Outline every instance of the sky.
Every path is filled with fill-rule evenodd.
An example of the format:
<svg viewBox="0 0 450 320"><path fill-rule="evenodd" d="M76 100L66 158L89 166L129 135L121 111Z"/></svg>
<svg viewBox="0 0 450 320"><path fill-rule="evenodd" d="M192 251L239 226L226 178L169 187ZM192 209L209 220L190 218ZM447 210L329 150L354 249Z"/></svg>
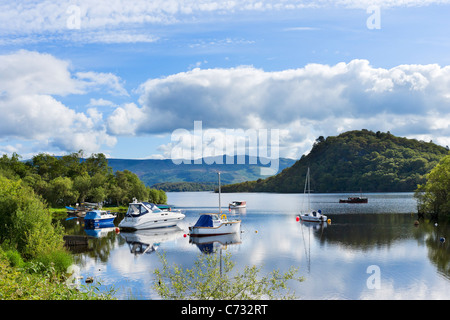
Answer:
<svg viewBox="0 0 450 320"><path fill-rule="evenodd" d="M83 150L85 155L102 152L110 158L147 159L178 158L189 154L200 142L202 156L225 152L254 132L261 147L264 136L277 138L278 156L298 159L309 150L319 136L334 136L345 131L367 129L435 143L446 147L450 143L450 0L307 1L303 0L211 0L9 1L0 0L0 154L17 153L25 159L42 152L61 155ZM195 131L195 123L201 124L201 131Z"/></svg>

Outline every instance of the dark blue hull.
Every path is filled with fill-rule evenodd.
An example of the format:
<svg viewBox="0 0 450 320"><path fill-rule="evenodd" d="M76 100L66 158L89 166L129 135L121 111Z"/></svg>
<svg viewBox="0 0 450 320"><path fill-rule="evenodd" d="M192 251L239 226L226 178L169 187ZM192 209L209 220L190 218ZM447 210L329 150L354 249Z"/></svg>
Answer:
<svg viewBox="0 0 450 320"><path fill-rule="evenodd" d="M110 227L114 227L114 222L115 217L111 218L105 219L85 219L85 227L88 228L99 228Z"/></svg>

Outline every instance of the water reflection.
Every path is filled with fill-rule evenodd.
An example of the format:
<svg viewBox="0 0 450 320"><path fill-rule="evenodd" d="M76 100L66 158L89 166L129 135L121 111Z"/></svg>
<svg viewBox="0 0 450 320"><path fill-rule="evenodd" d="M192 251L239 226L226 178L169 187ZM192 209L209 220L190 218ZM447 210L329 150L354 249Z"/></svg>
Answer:
<svg viewBox="0 0 450 320"><path fill-rule="evenodd" d="M234 234L220 235L200 237L191 237L189 242L196 245L201 252L207 254L216 252L219 249L226 249L230 245L236 245L241 244L241 233L232 233Z"/></svg>
<svg viewBox="0 0 450 320"><path fill-rule="evenodd" d="M217 202L217 195L212 193L168 193L170 203L185 211L186 217L176 228L154 229L116 233L114 228L102 230L87 230L80 219L62 221L67 234L89 236L89 242L85 251L73 254L85 277L97 274L112 284L122 284L126 291L143 292L141 298L156 298L147 288L153 269L159 266L158 256L150 252L163 251L169 261L190 269L198 253L205 254L226 249L230 251L237 268L254 265L262 266L265 273L275 269L286 270L291 266L298 267L306 281L293 288L299 298L314 299L351 299L372 298L395 299L401 297L414 298L426 298L450 297L450 277L449 226L441 223L437 226L422 220L418 226L413 225L418 216L414 215L415 202L411 194L383 194L369 195L369 204L338 204L342 194L322 195L312 195L313 203L331 218L331 224L304 223L295 220L301 205L301 195L260 194L239 195L247 200L247 208L243 211L231 210L227 215L236 215L242 219L242 233L231 237L199 238L184 237L190 225L195 223L200 213L211 211ZM366 288L367 267L372 264L380 266L382 274L382 290L372 291ZM237 196L224 194L224 201L231 200ZM441 236L446 238L445 243L440 241ZM120 216L115 221L116 226L120 220Z"/></svg>
<svg viewBox="0 0 450 320"><path fill-rule="evenodd" d="M184 232L180 227L176 226L174 227L138 230L131 232L121 232L120 235L126 242L129 247L131 253L136 256L144 254L149 254L155 252L158 248L163 242L172 241L183 236Z"/></svg>

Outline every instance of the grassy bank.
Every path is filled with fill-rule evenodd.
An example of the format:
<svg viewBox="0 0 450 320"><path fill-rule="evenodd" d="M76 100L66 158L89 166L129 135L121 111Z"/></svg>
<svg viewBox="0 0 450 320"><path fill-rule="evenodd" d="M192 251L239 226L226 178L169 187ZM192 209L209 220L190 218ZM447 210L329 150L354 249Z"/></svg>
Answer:
<svg viewBox="0 0 450 320"><path fill-rule="evenodd" d="M6 252L0 248L0 300L100 300L108 300L113 299L112 293L98 294L94 287L85 287L85 290L79 290L68 287L65 282L70 275L64 275L58 272L52 264L48 266L38 260L25 262L21 259L18 253L10 250Z"/></svg>

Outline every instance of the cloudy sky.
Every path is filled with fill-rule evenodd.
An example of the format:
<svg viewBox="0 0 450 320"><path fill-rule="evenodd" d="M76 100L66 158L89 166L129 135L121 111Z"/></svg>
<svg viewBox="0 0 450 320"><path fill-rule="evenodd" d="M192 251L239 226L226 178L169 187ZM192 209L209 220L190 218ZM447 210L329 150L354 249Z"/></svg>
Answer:
<svg viewBox="0 0 450 320"><path fill-rule="evenodd" d="M0 0L0 154L16 152L24 158L43 152L59 155L82 150L87 154L102 152L112 158L167 158L173 155L173 132L180 129L193 133L194 121L201 121L203 130L215 129L227 139L226 130L279 130L279 155L296 159L309 150L317 136L335 135L348 130L365 129L390 132L397 135L450 146L450 0L311 1L307 0L208 0L10 1Z"/></svg>

